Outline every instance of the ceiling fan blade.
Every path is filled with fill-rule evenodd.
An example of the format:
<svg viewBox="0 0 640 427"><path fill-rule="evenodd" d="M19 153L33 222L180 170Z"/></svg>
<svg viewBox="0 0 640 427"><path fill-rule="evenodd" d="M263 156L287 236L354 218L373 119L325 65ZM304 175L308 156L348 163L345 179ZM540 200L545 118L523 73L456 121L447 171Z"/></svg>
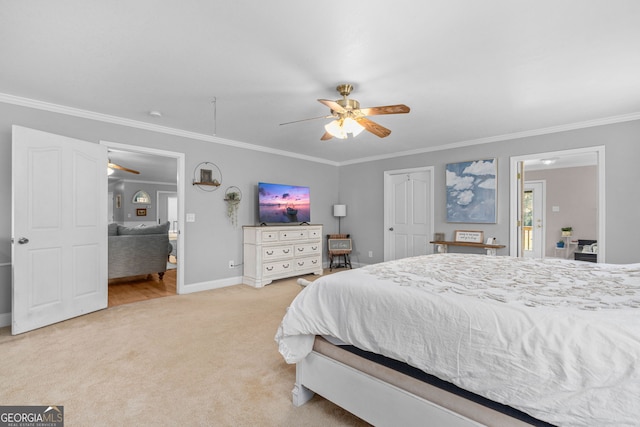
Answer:
<svg viewBox="0 0 640 427"><path fill-rule="evenodd" d="M140 174L140 172L139 171L127 168L114 163L109 162L108 164L108 168L121 170L135 174Z"/></svg>
<svg viewBox="0 0 640 427"><path fill-rule="evenodd" d="M355 120L361 125L368 131L372 133L381 138L386 137L391 134L391 130L388 129L374 122L363 117L362 118Z"/></svg>
<svg viewBox="0 0 640 427"><path fill-rule="evenodd" d="M333 112L334 111L338 113L346 113L344 112L348 111L335 101L324 99L318 99L318 101L330 108Z"/></svg>
<svg viewBox="0 0 640 427"><path fill-rule="evenodd" d="M332 139L333 137L329 132L325 132L323 136L321 138L322 141L324 141Z"/></svg>
<svg viewBox="0 0 640 427"><path fill-rule="evenodd" d="M326 115L324 116L316 117L298 120L289 122L281 123L280 124L281 126L284 125L292 124L301 122L306 121L321 119L325 118L331 118L334 116L326 116Z"/></svg>
<svg viewBox="0 0 640 427"><path fill-rule="evenodd" d="M397 105L381 106L376 107L364 108L360 110L364 116L380 115L391 114L401 114L410 112L410 108L402 103Z"/></svg>

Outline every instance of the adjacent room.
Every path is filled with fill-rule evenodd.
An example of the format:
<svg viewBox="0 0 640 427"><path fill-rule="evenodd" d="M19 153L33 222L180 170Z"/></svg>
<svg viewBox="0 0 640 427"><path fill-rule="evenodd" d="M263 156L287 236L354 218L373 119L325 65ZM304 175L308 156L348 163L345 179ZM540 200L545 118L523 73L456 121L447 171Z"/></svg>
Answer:
<svg viewBox="0 0 640 427"><path fill-rule="evenodd" d="M636 1L426 1L227 2L219 1L0 1L0 200L0 378L0 413L15 413L17 407L72 425L401 425L494 426L638 426L640 386L640 294L636 183L640 181L640 4Z"/></svg>

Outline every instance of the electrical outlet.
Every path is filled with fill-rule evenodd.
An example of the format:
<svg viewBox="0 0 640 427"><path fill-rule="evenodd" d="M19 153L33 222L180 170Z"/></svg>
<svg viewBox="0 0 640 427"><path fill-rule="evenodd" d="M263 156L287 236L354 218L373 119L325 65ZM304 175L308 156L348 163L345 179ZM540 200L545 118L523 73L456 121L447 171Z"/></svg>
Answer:
<svg viewBox="0 0 640 427"><path fill-rule="evenodd" d="M233 260L230 260L228 263L229 268L234 268L235 266L235 264Z"/></svg>
<svg viewBox="0 0 640 427"><path fill-rule="evenodd" d="M373 256L373 251L369 251L368 254L369 258L372 258Z"/></svg>

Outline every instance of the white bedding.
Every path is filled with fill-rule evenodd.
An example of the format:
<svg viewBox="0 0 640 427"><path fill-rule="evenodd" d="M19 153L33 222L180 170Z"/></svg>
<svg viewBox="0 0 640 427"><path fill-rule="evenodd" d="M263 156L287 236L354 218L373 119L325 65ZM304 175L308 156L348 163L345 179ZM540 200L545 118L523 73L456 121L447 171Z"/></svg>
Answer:
<svg viewBox="0 0 640 427"><path fill-rule="evenodd" d="M541 260L461 254L437 254L394 261L324 276L303 289L289 307L276 335L280 352L288 363L299 362L311 351L315 335L329 335L358 347L402 361L487 398L509 405L544 421L563 426L640 425L640 264L625 265L599 264L553 259Z"/></svg>

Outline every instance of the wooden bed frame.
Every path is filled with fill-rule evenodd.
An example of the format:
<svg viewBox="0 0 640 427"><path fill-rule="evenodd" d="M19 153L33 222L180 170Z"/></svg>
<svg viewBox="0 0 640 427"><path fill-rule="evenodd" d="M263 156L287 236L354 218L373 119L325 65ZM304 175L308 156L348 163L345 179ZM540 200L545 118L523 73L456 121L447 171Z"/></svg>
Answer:
<svg viewBox="0 0 640 427"><path fill-rule="evenodd" d="M430 425L441 425L451 427L492 426L530 426L531 424L419 380L369 360L333 345L320 337L316 337L313 350L307 357L296 365L296 382L292 392L294 405L299 406L307 402L316 393L370 423L379 426L391 425L414 426L424 426L427 419Z"/></svg>

